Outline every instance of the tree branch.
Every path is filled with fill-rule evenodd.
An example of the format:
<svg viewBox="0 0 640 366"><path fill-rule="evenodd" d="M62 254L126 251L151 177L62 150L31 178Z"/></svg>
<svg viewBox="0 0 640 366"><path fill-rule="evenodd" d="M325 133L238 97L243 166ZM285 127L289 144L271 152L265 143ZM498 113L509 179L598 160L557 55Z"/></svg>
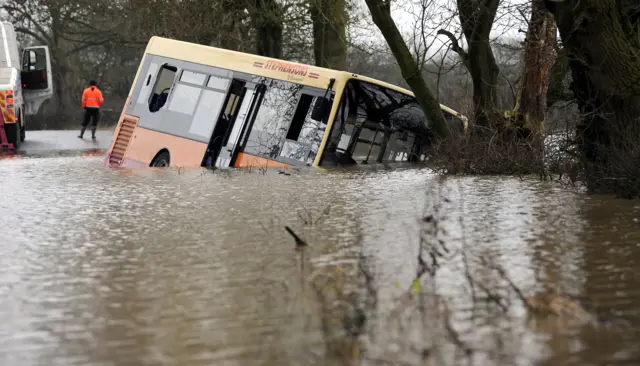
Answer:
<svg viewBox="0 0 640 366"><path fill-rule="evenodd" d="M29 35L37 39L44 44L50 44L51 39L49 33L43 27L39 22L34 19L31 13L29 13L22 9L16 7L12 7L7 5L3 5L0 9L1 9L8 13L12 18L17 19L17 18L13 12L17 12L25 20L29 22L32 26L36 28L40 35L24 27L17 27L15 30L17 33L19 28L23 34Z"/></svg>
<svg viewBox="0 0 640 366"><path fill-rule="evenodd" d="M84 44L78 46L70 50L65 53L65 57L68 57L81 51L92 47L99 46L103 45L109 42L109 40L101 40L103 41L95 42L88 42Z"/></svg>
<svg viewBox="0 0 640 366"><path fill-rule="evenodd" d="M529 19L525 13L521 8L517 8L518 13L519 12L527 26L527 29L531 27ZM521 31L521 29L518 30Z"/></svg>
<svg viewBox="0 0 640 366"><path fill-rule="evenodd" d="M466 60L468 59L468 55L466 51L461 47L460 47L458 42L454 35L450 32L446 30L442 29L437 31L438 36L439 35L444 35L449 38L449 39L451 43L451 49L459 55L465 63L466 65Z"/></svg>
<svg viewBox="0 0 640 366"><path fill-rule="evenodd" d="M47 45L49 44L48 40L44 38L40 35L26 28L22 27L16 27L15 30L16 33L20 33L28 35L32 37L43 45Z"/></svg>

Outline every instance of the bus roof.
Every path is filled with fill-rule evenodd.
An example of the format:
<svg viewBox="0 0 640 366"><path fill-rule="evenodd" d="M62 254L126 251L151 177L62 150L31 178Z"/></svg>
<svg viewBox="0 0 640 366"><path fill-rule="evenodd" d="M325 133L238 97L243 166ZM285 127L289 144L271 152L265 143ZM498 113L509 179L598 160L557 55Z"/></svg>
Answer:
<svg viewBox="0 0 640 366"><path fill-rule="evenodd" d="M401 87L379 80L357 74L272 58L182 41L155 36L149 40L145 53L216 67L284 80L301 83L323 89L327 88L331 78L346 84L349 79L356 79L378 85L415 97L411 91ZM458 112L441 104L442 109L458 117L464 117Z"/></svg>

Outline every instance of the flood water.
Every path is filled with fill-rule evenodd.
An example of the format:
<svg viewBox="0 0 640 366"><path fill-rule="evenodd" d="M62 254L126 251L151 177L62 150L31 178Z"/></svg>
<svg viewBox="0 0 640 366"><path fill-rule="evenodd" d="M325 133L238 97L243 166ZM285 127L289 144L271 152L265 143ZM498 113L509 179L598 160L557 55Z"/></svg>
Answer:
<svg viewBox="0 0 640 366"><path fill-rule="evenodd" d="M338 171L304 170L287 174L271 171L117 170L103 168L101 156L0 160L0 365L452 365L569 365L640 364L640 203L591 195L553 183L513 178L440 178L424 169ZM531 320L521 302L507 284L509 280L528 297L545 284L552 284L565 293L590 299L601 310L604 325L564 323L550 318ZM425 265L432 270L431 245L439 247L438 268L414 283L422 252ZM300 251L284 226L288 226L308 245ZM496 275L496 267L503 268L507 276Z"/></svg>

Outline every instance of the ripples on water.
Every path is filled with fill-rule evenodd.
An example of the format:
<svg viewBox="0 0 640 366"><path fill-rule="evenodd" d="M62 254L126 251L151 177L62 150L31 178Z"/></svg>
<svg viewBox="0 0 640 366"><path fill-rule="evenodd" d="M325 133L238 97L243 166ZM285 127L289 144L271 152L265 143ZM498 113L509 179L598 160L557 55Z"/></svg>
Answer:
<svg viewBox="0 0 640 366"><path fill-rule="evenodd" d="M542 278L572 294L586 296L636 325L638 321L640 238L640 208L636 202L586 196L548 183L499 178L451 178L443 180L421 169L343 172L311 170L286 174L238 171L112 170L101 168L102 158L17 159L0 163L0 250L0 363L4 365L122 365L126 364L237 365L342 364L325 356L326 329L322 331L320 309L307 280L312 273L330 273L335 267L354 268L365 262L371 273L377 303L368 313L361 353L363 364L385 364L382 360L393 358L417 365L416 357L436 335L412 317L405 328L398 328L393 315L416 274L422 216L433 213L434 204L443 203L438 212L444 232L441 237L453 252L437 273L433 290L455 310L451 323L474 349L474 364L595 364L636 357L638 339L634 325L619 337L586 328L573 335L559 335L558 331L526 329L522 311L513 305L516 327L507 330L487 312L482 321L470 320L471 301L459 254L461 249L506 267L511 279L524 291L533 291ZM294 242L282 227L289 225L310 244L302 256L293 250ZM478 266L473 275L491 277ZM502 331L502 340L486 324ZM351 285L358 287L357 277L351 276Z"/></svg>

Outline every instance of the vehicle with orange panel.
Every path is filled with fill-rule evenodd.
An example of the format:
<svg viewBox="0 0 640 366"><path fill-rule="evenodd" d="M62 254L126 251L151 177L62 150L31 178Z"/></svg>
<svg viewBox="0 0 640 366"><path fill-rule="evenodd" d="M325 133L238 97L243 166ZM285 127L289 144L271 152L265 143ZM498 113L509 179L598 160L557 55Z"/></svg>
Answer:
<svg viewBox="0 0 640 366"><path fill-rule="evenodd" d="M27 47L22 50L22 63L19 57L19 48L15 30L11 23L4 21L0 21L0 151L17 150L26 137L26 131L27 117L37 115L42 104L53 96L53 87L50 54L47 46L37 46Z"/></svg>
<svg viewBox="0 0 640 366"><path fill-rule="evenodd" d="M105 159L106 167L247 167L334 166L338 164L358 164L423 160L432 135L423 112L410 91L378 80L350 73L158 37L152 37L147 46ZM445 106L440 106L448 120L463 131L467 129L467 118Z"/></svg>

